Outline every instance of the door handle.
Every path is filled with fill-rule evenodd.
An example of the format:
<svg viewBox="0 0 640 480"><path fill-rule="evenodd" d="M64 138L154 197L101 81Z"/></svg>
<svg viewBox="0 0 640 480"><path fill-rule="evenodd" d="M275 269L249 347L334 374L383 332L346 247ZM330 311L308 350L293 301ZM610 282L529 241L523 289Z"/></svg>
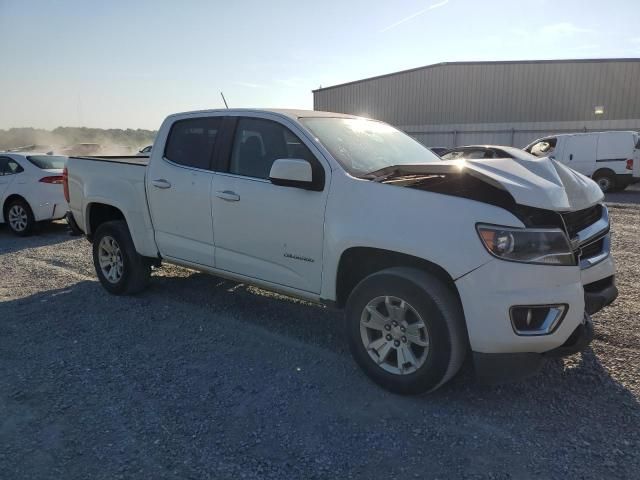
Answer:
<svg viewBox="0 0 640 480"><path fill-rule="evenodd" d="M223 191L217 191L216 194L217 197L227 201L238 201L240 200L240 196L235 193L235 192L227 190Z"/></svg>
<svg viewBox="0 0 640 480"><path fill-rule="evenodd" d="M157 180L152 180L152 185L158 188L163 189L167 189L171 187L171 183L168 181L164 179L155 179Z"/></svg>
<svg viewBox="0 0 640 480"><path fill-rule="evenodd" d="M569 157L570 161L573 160L573 154L569 154L571 155Z"/></svg>

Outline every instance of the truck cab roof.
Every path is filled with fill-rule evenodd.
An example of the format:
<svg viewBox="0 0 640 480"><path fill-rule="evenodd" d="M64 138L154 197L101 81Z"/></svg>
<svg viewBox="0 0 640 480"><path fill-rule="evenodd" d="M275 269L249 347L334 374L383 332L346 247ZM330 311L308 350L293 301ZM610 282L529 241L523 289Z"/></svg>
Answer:
<svg viewBox="0 0 640 480"><path fill-rule="evenodd" d="M347 118L365 118L359 116L348 114L332 112L310 110L298 109L271 109L249 108L233 108L229 109L216 109L189 111L172 114L168 118L178 117L201 114L223 114L238 115L252 113L274 113L294 119L314 117Z"/></svg>

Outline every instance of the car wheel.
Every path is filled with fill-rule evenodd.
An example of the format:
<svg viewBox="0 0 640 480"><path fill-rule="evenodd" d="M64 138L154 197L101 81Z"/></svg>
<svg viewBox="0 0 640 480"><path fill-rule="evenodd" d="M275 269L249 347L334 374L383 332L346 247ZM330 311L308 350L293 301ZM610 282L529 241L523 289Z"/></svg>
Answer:
<svg viewBox="0 0 640 480"><path fill-rule="evenodd" d="M597 173L593 178L601 189L603 193L608 193L616 190L616 182L615 177L613 174L606 172Z"/></svg>
<svg viewBox="0 0 640 480"><path fill-rule="evenodd" d="M8 224L10 228L16 235L23 236L27 236L34 232L35 224L35 219L32 210L26 201L22 200L15 200L8 204L4 212L5 220Z"/></svg>
<svg viewBox="0 0 640 480"><path fill-rule="evenodd" d="M346 314L348 340L352 354L359 365L371 379L388 390L403 394L417 394L434 390L446 382L456 374L463 362L467 348L466 332L461 305L455 293L439 279L429 273L412 268L396 267L377 272L362 280L352 292L347 303Z"/></svg>
<svg viewBox="0 0 640 480"><path fill-rule="evenodd" d="M145 289L150 280L151 264L147 259L139 255L136 251L127 226L124 221L110 221L99 226L93 238L93 260L97 275L103 287L112 294L135 294Z"/></svg>

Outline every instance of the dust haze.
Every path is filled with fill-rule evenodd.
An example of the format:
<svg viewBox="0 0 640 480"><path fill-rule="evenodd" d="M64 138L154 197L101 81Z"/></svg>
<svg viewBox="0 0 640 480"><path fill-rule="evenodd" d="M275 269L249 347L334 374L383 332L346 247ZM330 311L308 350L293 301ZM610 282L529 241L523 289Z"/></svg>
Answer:
<svg viewBox="0 0 640 480"><path fill-rule="evenodd" d="M51 152L55 154L72 155L133 155L146 146L152 144L157 131L138 129L103 129L80 127L59 127L52 130L29 128L13 128L6 130L0 130L0 150L17 150L39 152Z"/></svg>

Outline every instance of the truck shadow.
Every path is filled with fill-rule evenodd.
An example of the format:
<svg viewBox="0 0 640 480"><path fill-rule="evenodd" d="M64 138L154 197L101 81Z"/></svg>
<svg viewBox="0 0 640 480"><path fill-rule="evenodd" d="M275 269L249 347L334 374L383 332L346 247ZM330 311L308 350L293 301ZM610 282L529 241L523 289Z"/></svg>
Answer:
<svg viewBox="0 0 640 480"><path fill-rule="evenodd" d="M192 302L215 310L222 308L244 323L249 323L275 333L343 355L345 362L351 362L354 370L360 375L350 356L344 330L344 318L342 312L279 295L200 273L183 278L155 277L149 294L159 294L180 301ZM468 407L478 399L493 404L492 408L513 408L512 402L517 400L519 408L538 413L542 404L562 403L564 396L568 394L580 397L580 405L592 413L598 398L608 405L612 398L618 398L621 406L632 408L636 415L640 415L640 403L630 391L611 377L591 348L566 359L549 358L539 373L520 381L498 385L482 384L476 381L472 365L469 356L460 372L447 386L426 397L396 397L408 402L455 402ZM572 413L578 417L582 414L589 416L586 411ZM202 291L209 293L203 298Z"/></svg>
<svg viewBox="0 0 640 480"><path fill-rule="evenodd" d="M134 305L143 308L155 309L158 302L162 302L164 308L171 312L173 302L206 309L211 312L210 322L215 322L217 314L231 315L235 320L260 327L266 331L281 335L304 344L308 344L348 357L349 353L344 330L344 318L342 312L262 290L202 273L194 273L185 277L172 277L154 276L149 289L136 297L114 297L105 292L97 282L84 281L64 289L41 292L25 298L4 302L0 310L12 317L20 317L25 306L39 304L57 305L67 311L65 303L82 305L88 298L99 297L99 303L106 302L115 317ZM634 396L612 378L589 347L585 352L570 357L570 361L553 358L548 359L540 372L522 381L499 385L487 385L476 382L469 357L458 375L444 388L433 394L428 398L448 397L452 395L518 396L523 392L536 392L535 397L541 399L548 394L547 389L557 388L561 383L561 389L587 389L583 392L588 399L599 389L614 389L621 394L625 393L638 406ZM172 318L170 314L164 322L185 323L181 315ZM536 403L535 398L523 399L528 403Z"/></svg>
<svg viewBox="0 0 640 480"><path fill-rule="evenodd" d="M183 413L168 420L182 426L193 420L188 412L197 410L199 419L219 415L209 403L211 391L233 396L240 408L248 409L246 401L256 401L267 411L278 406L303 431L332 439L329 427L348 431L337 438L348 438L354 432L376 432L379 421L413 424L404 437L393 437L397 448L414 448L415 444L436 446L443 437L451 449L473 458L487 458L482 449L491 444L504 451L486 462L524 461L519 452L530 461L560 451L565 459L591 459L591 444L598 448L598 461L592 459L597 477L607 474L602 465L636 444L640 404L632 392L614 379L591 349L564 361L550 360L539 374L522 381L500 386L479 385L469 365L446 386L428 396L404 397L390 394L367 380L350 358L343 333L343 314L195 272L185 277L154 276L151 288L137 297L114 297L105 292L97 282L83 281L67 287L0 303L0 357L3 361L0 400L13 408L7 415L24 415L23 423L51 411L52 403L67 405L71 400L61 398L69 390L76 399L89 395L97 403L85 406L82 414L95 419L96 424L110 425L113 403L123 410L134 409L146 422L175 409ZM299 387L288 393L287 407L282 407L281 389L292 388L283 364L292 367L272 345L296 351L296 361L313 373L303 383L313 398L313 409ZM77 407L53 409L59 421L72 426ZM232 363L242 370L256 369L262 378L233 376ZM257 415L249 420L255 426L271 425L271 415ZM271 391L248 398L234 395L246 388ZM239 329L246 340L224 337L228 329ZM250 413L233 410L227 428L232 430L233 421ZM627 423L633 431L614 439L609 432L621 432ZM153 397L145 392L172 392L170 397ZM213 442L216 437L208 433L202 441ZM265 366L256 366L255 358L264 358ZM246 382L255 382L255 387L246 387ZM225 350L226 341L233 347Z"/></svg>
<svg viewBox="0 0 640 480"><path fill-rule="evenodd" d="M26 249L58 244L80 237L71 237L68 225L63 221L55 222L44 222L36 227L35 231L31 236L25 237L20 237L14 234L6 224L0 224L0 255L7 253L17 252Z"/></svg>

